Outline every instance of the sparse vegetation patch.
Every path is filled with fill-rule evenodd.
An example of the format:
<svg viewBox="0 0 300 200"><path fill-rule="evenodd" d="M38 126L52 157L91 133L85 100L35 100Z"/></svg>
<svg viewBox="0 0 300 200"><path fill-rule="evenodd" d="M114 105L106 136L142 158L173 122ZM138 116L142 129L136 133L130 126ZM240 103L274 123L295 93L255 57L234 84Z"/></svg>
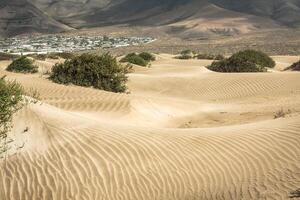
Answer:
<svg viewBox="0 0 300 200"><path fill-rule="evenodd" d="M50 79L57 83L64 84L72 84L80 86L91 87L98 89L114 92L126 92L126 83L127 79L126 74L128 69L123 67L119 64L115 58L108 54L99 55L85 54L80 55L82 56L78 56L66 61L61 64L57 64L53 67L51 72Z"/></svg>
<svg viewBox="0 0 300 200"><path fill-rule="evenodd" d="M232 56L227 59L224 59L220 61L216 61L214 62L209 66L207 68L213 71L220 72L230 73L231 72L266 72L268 68L272 68L276 65L275 64L274 60L264 53L259 51L251 50L245 50L247 51L242 51L232 55Z"/></svg>
<svg viewBox="0 0 300 200"><path fill-rule="evenodd" d="M290 111L289 109L285 111L282 109L278 110L278 111L274 113L274 119L283 118L287 117L285 116L291 113L291 109Z"/></svg>
<svg viewBox="0 0 300 200"><path fill-rule="evenodd" d="M143 52L139 54L133 53L127 54L125 57L120 60L120 62L126 62L137 65L142 66L148 66L150 62L155 60L155 56L147 52Z"/></svg>
<svg viewBox="0 0 300 200"><path fill-rule="evenodd" d="M293 198L300 198L300 188L294 191L290 192L290 196L288 197Z"/></svg>
<svg viewBox="0 0 300 200"><path fill-rule="evenodd" d="M288 71L286 70L296 71L300 71L300 61L297 62L293 64L284 70Z"/></svg>
<svg viewBox="0 0 300 200"><path fill-rule="evenodd" d="M7 71L19 73L34 73L38 72L38 67L33 64L33 61L24 56L21 57L13 61L6 69Z"/></svg>
<svg viewBox="0 0 300 200"><path fill-rule="evenodd" d="M194 53L192 50L187 49L182 51L179 53L181 54L175 57L176 59L180 59L184 60L193 59L195 55L195 51Z"/></svg>
<svg viewBox="0 0 300 200"><path fill-rule="evenodd" d="M14 82L6 81L4 80L4 77L0 78L0 140L7 137L7 133L11 127L11 122L13 114L17 111L23 106L22 101L22 100L24 93L23 89L20 84L17 83L13 81Z"/></svg>

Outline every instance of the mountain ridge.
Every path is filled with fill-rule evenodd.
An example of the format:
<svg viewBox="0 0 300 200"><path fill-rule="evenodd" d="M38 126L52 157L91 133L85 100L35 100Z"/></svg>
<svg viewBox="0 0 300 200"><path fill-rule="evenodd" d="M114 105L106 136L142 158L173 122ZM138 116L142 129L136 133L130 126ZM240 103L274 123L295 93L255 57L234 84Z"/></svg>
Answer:
<svg viewBox="0 0 300 200"><path fill-rule="evenodd" d="M202 33L209 32L215 34L238 34L260 29L284 27L292 28L296 28L300 27L300 3L295 0L267 0L265 1L255 0L248 1L226 0L151 0L146 1L134 0L63 0L59 1L55 0L21 0L28 4L30 8L34 7L35 13L39 12L40 19L49 19L45 26L50 31L41 30L33 28L28 32L57 32L70 30L70 27L77 29L99 27L115 25L136 26L164 26L171 30L174 28L182 34L189 32L195 33L197 32ZM19 32L12 34L13 31L6 33L2 31L4 35L17 35ZM9 4L10 1L5 0L0 5ZM55 24L59 28L53 28L53 24ZM25 12L20 10L16 12Z"/></svg>
<svg viewBox="0 0 300 200"><path fill-rule="evenodd" d="M0 2L0 36L4 37L24 34L33 33L51 33L62 32L71 29L68 26L57 21L50 17L42 11L37 8L32 4L26 0L4 0Z"/></svg>

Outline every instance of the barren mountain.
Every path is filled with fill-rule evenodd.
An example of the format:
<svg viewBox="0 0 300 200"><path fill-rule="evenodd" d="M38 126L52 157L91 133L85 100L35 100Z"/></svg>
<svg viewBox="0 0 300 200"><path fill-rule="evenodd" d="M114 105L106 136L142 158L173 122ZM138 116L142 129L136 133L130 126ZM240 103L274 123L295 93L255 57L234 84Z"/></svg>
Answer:
<svg viewBox="0 0 300 200"><path fill-rule="evenodd" d="M296 0L269 0L263 1L257 0L243 1L235 0L149 0L147 1L133 0L76 0L68 1L64 0L60 1L52 0L31 0L33 3L46 12L58 18L67 18L76 16L75 19L81 20L87 24L76 24L76 20L70 18L65 20L70 23L74 21L77 26L88 26L100 24L121 23L135 23L140 22L141 24L153 17L160 16L165 13L170 14L162 22L158 20L154 21L157 23L170 22L175 19L182 20L195 15L200 16L206 6L216 6L223 9L237 12L244 15L247 14L259 16L271 19L286 26L300 26L300 2ZM177 13L178 9L181 9L184 8L184 16L182 12Z"/></svg>
<svg viewBox="0 0 300 200"><path fill-rule="evenodd" d="M58 21L74 28L81 28L100 27L110 25L142 26L151 27L153 26L167 28L167 31L179 35L190 35L209 32L211 33L224 35L242 33L263 28L294 27L300 27L300 2L295 0L267 0L263 1L257 0L243 1L235 0L142 0L63 0L59 1L55 0L28 0L30 3L23 0L23 4L27 4L31 9L14 9L18 15L22 16L24 12L31 13L32 9L38 14L35 19L41 18L50 20L52 24L59 24ZM2 7L7 7L7 4L12 4L11 1L6 0L2 3ZM58 29L49 27L47 30L53 32ZM51 20L45 15L52 16ZM31 4L35 5L34 10ZM41 10L37 12L37 8ZM44 25L46 27L49 22Z"/></svg>
<svg viewBox="0 0 300 200"><path fill-rule="evenodd" d="M0 0L0 36L10 36L17 35L25 33L36 33L34 32L43 33L51 33L64 31L69 29L65 24L60 23L48 16L26 0Z"/></svg>

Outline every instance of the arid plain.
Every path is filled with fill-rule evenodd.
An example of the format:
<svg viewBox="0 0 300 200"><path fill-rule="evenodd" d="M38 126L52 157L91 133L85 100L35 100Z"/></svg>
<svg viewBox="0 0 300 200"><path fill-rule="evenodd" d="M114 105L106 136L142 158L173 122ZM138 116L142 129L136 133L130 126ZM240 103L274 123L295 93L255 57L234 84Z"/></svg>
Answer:
<svg viewBox="0 0 300 200"><path fill-rule="evenodd" d="M43 73L50 69L57 60L37 61L41 73L33 75L26 75L10 73L4 70L10 61L0 61L0 76L5 75L11 80L15 79L27 89L33 88L39 91L41 102L28 106L17 113L10 136L13 140L9 143L10 149L1 161L0 188L1 199L51 199L60 200L64 199L143 200L189 200L214 199L288 199L291 192L300 189L300 72L280 71L300 59L300 56L273 56L278 66L266 73L224 74L212 72L204 67L212 61L204 60L177 60L168 54L159 54L150 68L134 67L134 72L129 75L129 94L116 94L89 88L59 85L49 81ZM283 118L274 119L274 114L281 109L289 113Z"/></svg>

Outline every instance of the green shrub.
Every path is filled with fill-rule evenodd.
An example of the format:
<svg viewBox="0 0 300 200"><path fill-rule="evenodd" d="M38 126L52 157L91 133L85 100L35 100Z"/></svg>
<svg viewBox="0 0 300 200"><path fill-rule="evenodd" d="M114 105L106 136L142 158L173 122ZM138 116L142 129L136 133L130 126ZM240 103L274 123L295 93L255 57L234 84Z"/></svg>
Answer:
<svg viewBox="0 0 300 200"><path fill-rule="evenodd" d="M149 61L144 60L141 56L136 54L137 53L131 53L129 54L128 54L123 58L119 61L122 62L126 62L137 65L142 66L147 66L149 63Z"/></svg>
<svg viewBox="0 0 300 200"><path fill-rule="evenodd" d="M200 59L215 60L222 60L226 58L222 55L218 55L204 54L199 54L195 56L198 58L196 59Z"/></svg>
<svg viewBox="0 0 300 200"><path fill-rule="evenodd" d="M252 62L264 68L274 68L276 64L274 60L266 54L260 51L250 50L244 50L246 51L241 51L233 55L232 56L233 59L241 59L247 61Z"/></svg>
<svg viewBox="0 0 300 200"><path fill-rule="evenodd" d="M185 59L183 60L188 59L193 59L195 54L196 53L191 50L187 49L188 50L184 50L180 52L180 55L175 57L177 59Z"/></svg>
<svg viewBox="0 0 300 200"><path fill-rule="evenodd" d="M29 59L24 56L21 57L13 61L6 69L8 71L20 73L34 73L38 72L38 67L34 65L33 66L33 61Z"/></svg>
<svg viewBox="0 0 300 200"><path fill-rule="evenodd" d="M177 56L174 58L179 59L186 60L191 59L194 57L191 55L181 55Z"/></svg>
<svg viewBox="0 0 300 200"><path fill-rule="evenodd" d="M100 56L89 54L83 54L80 56L78 56L66 61L61 64L57 64L53 67L51 72L50 79L57 83L64 84L71 84L88 87L92 87L108 91L117 92L126 92L126 86L125 84L127 80L126 74L126 70L119 64L115 58L108 54L104 54Z"/></svg>
<svg viewBox="0 0 300 200"><path fill-rule="evenodd" d="M4 53L0 52L0 61L3 60L11 60L15 59L19 57L18 55L8 54L10 53Z"/></svg>
<svg viewBox="0 0 300 200"><path fill-rule="evenodd" d="M187 49L180 52L181 55L191 55L196 53L189 49Z"/></svg>
<svg viewBox="0 0 300 200"><path fill-rule="evenodd" d="M18 83L14 82L5 81L3 76L1 79L0 77L0 139L2 139L6 137L8 135L6 135L9 130L11 126L11 122L13 114L22 107L22 99L24 94L23 89Z"/></svg>
<svg viewBox="0 0 300 200"><path fill-rule="evenodd" d="M222 60L226 58L222 55L219 54L215 56L214 60Z"/></svg>
<svg viewBox="0 0 300 200"><path fill-rule="evenodd" d="M296 71L300 71L300 61L299 61L295 63L285 69L286 70Z"/></svg>
<svg viewBox="0 0 300 200"><path fill-rule="evenodd" d="M139 56L144 59L144 60L148 62L153 61L155 61L156 57L155 59L155 56L150 53L146 52L143 52L138 55Z"/></svg>
<svg viewBox="0 0 300 200"><path fill-rule="evenodd" d="M226 73L235 72L265 72L267 71L266 67L274 67L275 63L270 57L263 53L258 51L250 50L245 50L247 51L242 51L232 55L230 58L221 60L222 61L216 61L214 62L209 66L207 68L213 71L220 72L228 72Z"/></svg>

